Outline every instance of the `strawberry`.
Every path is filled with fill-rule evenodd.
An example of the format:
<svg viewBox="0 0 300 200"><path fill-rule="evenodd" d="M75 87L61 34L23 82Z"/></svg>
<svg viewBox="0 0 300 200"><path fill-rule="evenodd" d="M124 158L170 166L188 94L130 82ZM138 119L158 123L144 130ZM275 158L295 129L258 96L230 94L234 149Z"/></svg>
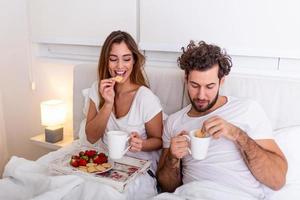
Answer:
<svg viewBox="0 0 300 200"><path fill-rule="evenodd" d="M79 166L86 166L87 162L85 159L80 158L79 163L78 162Z"/></svg>
<svg viewBox="0 0 300 200"><path fill-rule="evenodd" d="M103 157L108 157L103 153L99 153L98 156Z"/></svg>
<svg viewBox="0 0 300 200"><path fill-rule="evenodd" d="M82 166L86 166L87 163L91 163L102 164L107 162L108 161L108 157L103 153L99 153L95 150L91 149L91 150L80 151L78 155L72 155L70 162L70 166L71 165L74 167Z"/></svg>
<svg viewBox="0 0 300 200"><path fill-rule="evenodd" d="M107 157L105 156L101 156L97 155L99 156L95 157L93 161L94 161L94 163L98 164L102 164L107 162Z"/></svg>
<svg viewBox="0 0 300 200"><path fill-rule="evenodd" d="M79 162L75 159L71 159L70 164L74 167L78 167L79 166Z"/></svg>
<svg viewBox="0 0 300 200"><path fill-rule="evenodd" d="M82 158L80 159L83 159L87 161L89 160L89 157L85 155L80 157Z"/></svg>
<svg viewBox="0 0 300 200"><path fill-rule="evenodd" d="M79 153L80 158L82 156L84 156L85 152L81 151Z"/></svg>
<svg viewBox="0 0 300 200"><path fill-rule="evenodd" d="M101 164L108 162L108 161L107 157L102 157L101 161L103 162Z"/></svg>
<svg viewBox="0 0 300 200"><path fill-rule="evenodd" d="M93 162L97 164L103 164L101 162L101 158L99 156L95 156L97 157L94 157Z"/></svg>
<svg viewBox="0 0 300 200"><path fill-rule="evenodd" d="M89 157L89 158L94 157L97 153L97 151L93 150L87 150L85 153L85 155Z"/></svg>
<svg viewBox="0 0 300 200"><path fill-rule="evenodd" d="M70 158L78 160L81 158L77 155L74 155Z"/></svg>

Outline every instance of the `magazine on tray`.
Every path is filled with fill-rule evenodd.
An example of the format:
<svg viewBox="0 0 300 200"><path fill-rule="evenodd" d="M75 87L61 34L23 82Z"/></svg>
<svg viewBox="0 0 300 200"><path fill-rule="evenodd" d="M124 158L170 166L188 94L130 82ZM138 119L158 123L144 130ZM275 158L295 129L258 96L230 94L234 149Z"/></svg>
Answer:
<svg viewBox="0 0 300 200"><path fill-rule="evenodd" d="M82 176L86 178L91 178L102 183L108 184L116 189L121 192L127 189L128 183L135 179L138 175L147 171L150 167L151 161L139 159L127 156L123 156L121 159L115 160L111 160L108 158L101 166L94 164L92 170L88 170L92 168L82 166L72 165L70 161L75 157L79 155L83 152L93 150L97 151L97 155L103 154L108 155L107 151L104 149L99 149L88 147L81 147L81 148L68 153L61 158L55 160L51 162L50 166L50 171L54 174L76 174ZM102 168L103 164L105 167L108 166L107 168ZM87 164L87 166L91 166L93 164ZM98 168L104 169L99 171Z"/></svg>

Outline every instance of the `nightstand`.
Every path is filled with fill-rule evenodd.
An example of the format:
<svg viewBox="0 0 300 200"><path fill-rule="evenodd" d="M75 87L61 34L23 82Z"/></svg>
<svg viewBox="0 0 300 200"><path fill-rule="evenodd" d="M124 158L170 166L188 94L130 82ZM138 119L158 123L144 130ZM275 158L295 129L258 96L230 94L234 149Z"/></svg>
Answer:
<svg viewBox="0 0 300 200"><path fill-rule="evenodd" d="M62 147L66 146L70 144L74 141L73 136L74 135L65 135L64 133L64 137L63 140L56 143L50 143L45 141L45 134L41 134L30 138L30 142L31 141L35 144L45 147L49 149L56 150Z"/></svg>

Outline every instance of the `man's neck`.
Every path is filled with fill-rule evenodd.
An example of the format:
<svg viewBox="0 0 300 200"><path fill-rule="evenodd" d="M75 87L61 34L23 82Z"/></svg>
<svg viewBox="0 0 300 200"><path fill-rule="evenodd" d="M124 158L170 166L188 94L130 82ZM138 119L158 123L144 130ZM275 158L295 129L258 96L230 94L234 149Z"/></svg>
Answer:
<svg viewBox="0 0 300 200"><path fill-rule="evenodd" d="M204 112L199 112L192 107L194 106L191 106L191 108L187 114L190 117L199 117L204 116L216 110L226 104L228 100L226 96L219 96L217 100L217 101L213 107L208 110Z"/></svg>

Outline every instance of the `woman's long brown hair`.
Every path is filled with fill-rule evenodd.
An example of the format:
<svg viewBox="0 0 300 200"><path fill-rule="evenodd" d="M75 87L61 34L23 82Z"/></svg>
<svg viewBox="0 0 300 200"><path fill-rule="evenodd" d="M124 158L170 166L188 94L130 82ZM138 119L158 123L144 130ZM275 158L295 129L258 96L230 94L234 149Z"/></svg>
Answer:
<svg viewBox="0 0 300 200"><path fill-rule="evenodd" d="M108 69L109 57L112 45L115 43L119 44L124 41L130 51L132 52L134 61L133 67L132 71L130 75L130 81L135 84L142 86L142 85L148 87L145 78L143 74L143 66L145 62L145 58L143 54L141 54L134 39L127 33L122 31L113 31L106 39L102 47L99 60L98 67L98 76L99 82L104 79L112 78L111 77L111 76ZM99 110L100 110L104 104L105 102L104 98L99 94L100 99Z"/></svg>

